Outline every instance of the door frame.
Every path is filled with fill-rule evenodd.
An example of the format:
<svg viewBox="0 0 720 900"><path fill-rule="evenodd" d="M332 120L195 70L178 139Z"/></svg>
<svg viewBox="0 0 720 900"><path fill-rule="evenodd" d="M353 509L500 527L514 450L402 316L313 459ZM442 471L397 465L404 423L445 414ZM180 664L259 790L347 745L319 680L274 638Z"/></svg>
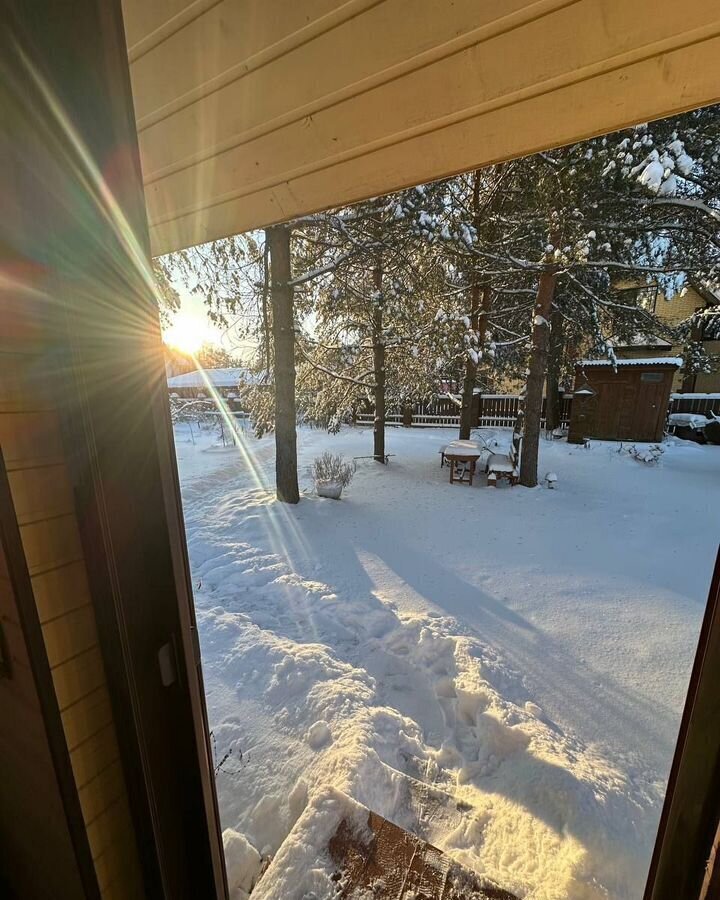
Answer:
<svg viewBox="0 0 720 900"><path fill-rule="evenodd" d="M720 549L716 560L689 685L643 900L676 900L681 897L690 900L717 900L717 895L708 891L717 889L720 873L717 846L720 824L720 704L717 699L720 682Z"/></svg>
<svg viewBox="0 0 720 900"><path fill-rule="evenodd" d="M226 876L180 502L169 421L169 411L124 30L120 0L73 0L72 9L53 0L8 0L9 49L2 68L9 76L15 128L13 154L17 169L9 200L18 207L12 251L28 271L42 272L43 298L27 290L28 309L37 302L32 323L47 336L46 365L63 430L63 449L69 471L132 818L148 897L170 900L201 897L227 898Z"/></svg>

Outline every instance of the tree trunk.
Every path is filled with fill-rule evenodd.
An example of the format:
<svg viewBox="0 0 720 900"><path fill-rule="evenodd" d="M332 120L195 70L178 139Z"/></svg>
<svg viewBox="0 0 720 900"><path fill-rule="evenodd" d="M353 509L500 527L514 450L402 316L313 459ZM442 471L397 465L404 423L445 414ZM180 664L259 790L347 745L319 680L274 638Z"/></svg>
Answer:
<svg viewBox="0 0 720 900"><path fill-rule="evenodd" d="M373 271L373 282L374 288L372 328L373 340L374 395L375 409L373 437L374 441L374 459L384 464L386 462L385 447L385 349L383 329L383 309L382 286L383 275L382 258L379 256Z"/></svg>
<svg viewBox="0 0 720 900"><path fill-rule="evenodd" d="M291 276L290 245L290 228L284 224L266 229L265 233L271 261L271 301L273 316L272 327L274 359L276 471L276 483L277 499L287 503L298 503L299 497L297 466L295 382L295 338L293 308L293 291L289 283Z"/></svg>
<svg viewBox="0 0 720 900"><path fill-rule="evenodd" d="M546 387L546 431L552 433L560 424L559 376L562 363L564 340L563 317L558 308L553 307L550 319L551 325L551 330L549 338L549 350Z"/></svg>
<svg viewBox="0 0 720 900"><path fill-rule="evenodd" d="M480 296L482 281L474 271L471 276L472 280L470 292L470 309L471 327L478 337L478 349L481 354L484 347L490 301L490 290L487 281L482 286L482 315ZM473 402L474 390L476 383L478 364L467 354L466 359L461 403L459 437L462 441L469 439L472 428ZM473 220L476 231L480 231L480 193L481 171L476 169L473 178L473 191L472 198Z"/></svg>
<svg viewBox="0 0 720 900"><path fill-rule="evenodd" d="M485 281L482 285L474 283L471 289L471 327L477 333L479 355L482 354L485 342L492 294L489 282ZM475 424L473 420L473 408L474 390L476 386L478 365L467 355L465 366L460 416L460 422L459 439L469 439L471 431Z"/></svg>
<svg viewBox="0 0 720 900"><path fill-rule="evenodd" d="M263 341L263 345L264 367L266 372L270 372L271 365L270 332L268 308L268 301L270 290L270 275L269 246L266 238L263 253L263 278L262 301Z"/></svg>
<svg viewBox="0 0 720 900"><path fill-rule="evenodd" d="M470 438L472 423L473 397L478 367L469 354L466 355L460 415L459 439L466 440ZM471 306L470 313L471 327L474 332L478 333L480 306L480 284L474 281L470 290Z"/></svg>
<svg viewBox="0 0 720 900"><path fill-rule="evenodd" d="M550 326L549 322L557 278L557 272L549 269L540 275L534 311L534 318L524 412L524 433L520 472L520 483L527 487L535 487L538 481L538 459L543 390L547 364Z"/></svg>

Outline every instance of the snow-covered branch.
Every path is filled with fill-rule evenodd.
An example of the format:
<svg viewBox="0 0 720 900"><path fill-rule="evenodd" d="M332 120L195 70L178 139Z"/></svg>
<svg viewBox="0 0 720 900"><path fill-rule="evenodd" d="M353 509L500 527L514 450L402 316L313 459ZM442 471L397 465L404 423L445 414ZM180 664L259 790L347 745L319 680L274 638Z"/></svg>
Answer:
<svg viewBox="0 0 720 900"><path fill-rule="evenodd" d="M376 385L361 378L357 378L339 373L333 370L328 367L316 362L307 354L302 346L299 343L297 346L302 356L311 367L333 378L343 381L368 389L374 389ZM367 375L372 374L370 371L362 374Z"/></svg>
<svg viewBox="0 0 720 900"><path fill-rule="evenodd" d="M351 254L346 252L325 264L307 272L289 281L288 285L292 287L297 287L315 279L325 274L328 274L334 271L350 258Z"/></svg>

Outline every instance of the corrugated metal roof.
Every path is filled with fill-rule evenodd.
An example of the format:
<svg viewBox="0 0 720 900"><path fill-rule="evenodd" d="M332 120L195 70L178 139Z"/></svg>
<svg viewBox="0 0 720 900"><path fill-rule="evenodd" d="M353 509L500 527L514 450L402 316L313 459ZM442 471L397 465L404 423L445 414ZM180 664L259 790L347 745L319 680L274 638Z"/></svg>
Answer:
<svg viewBox="0 0 720 900"><path fill-rule="evenodd" d="M215 388L229 388L236 387L240 384L253 384L258 382L259 376L242 367L232 367L230 368L210 368L188 372L168 378L167 383L169 388L196 388L201 389L208 386L208 380Z"/></svg>
<svg viewBox="0 0 720 900"><path fill-rule="evenodd" d="M614 362L606 359L598 360L585 359L576 363L576 367L599 366L610 366L614 367L629 366L673 365L680 368L684 361L678 357L654 357L652 358L618 359Z"/></svg>

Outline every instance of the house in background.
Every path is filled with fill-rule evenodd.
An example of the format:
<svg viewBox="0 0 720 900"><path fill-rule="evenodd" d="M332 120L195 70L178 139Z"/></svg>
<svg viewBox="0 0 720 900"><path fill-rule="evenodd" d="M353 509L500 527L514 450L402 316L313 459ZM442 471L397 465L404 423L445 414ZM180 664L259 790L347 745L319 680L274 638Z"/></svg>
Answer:
<svg viewBox="0 0 720 900"><path fill-rule="evenodd" d="M254 373L243 367L232 367L228 368L202 368L167 378L168 391L171 397L179 397L191 399L205 399L212 393L219 394L227 399L235 399L239 390L243 387L260 385L269 382L265 373Z"/></svg>
<svg viewBox="0 0 720 900"><path fill-rule="evenodd" d="M720 295L692 281L683 292L668 299L656 285L650 285L621 287L616 291L625 297L632 292L633 298L671 327L677 326L698 311L717 307L720 312ZM706 352L713 362L715 371L710 373L685 375L682 370L677 370L673 380L673 391L689 393L695 392L708 393L720 392L720 340L707 338L700 330L696 339L701 341ZM639 334L630 343L615 343L615 349L618 359L638 359L650 357L676 357L682 354L682 346L655 335Z"/></svg>

